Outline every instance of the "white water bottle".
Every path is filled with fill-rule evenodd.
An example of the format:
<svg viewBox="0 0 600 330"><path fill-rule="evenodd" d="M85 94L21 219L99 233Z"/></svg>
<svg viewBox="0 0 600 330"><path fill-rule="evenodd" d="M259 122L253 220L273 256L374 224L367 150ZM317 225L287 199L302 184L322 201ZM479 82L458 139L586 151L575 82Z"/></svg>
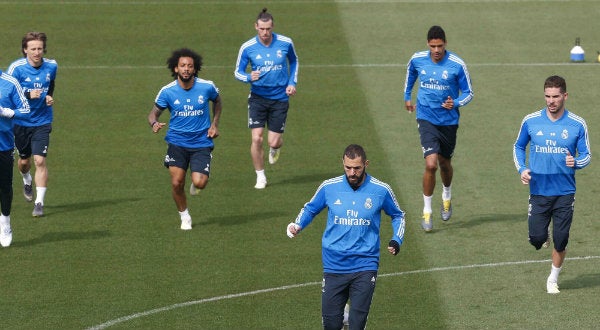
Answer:
<svg viewBox="0 0 600 330"><path fill-rule="evenodd" d="M577 37L575 42L575 46L571 49L570 58L572 62L584 62L585 53L583 49L580 45L580 39L581 38Z"/></svg>

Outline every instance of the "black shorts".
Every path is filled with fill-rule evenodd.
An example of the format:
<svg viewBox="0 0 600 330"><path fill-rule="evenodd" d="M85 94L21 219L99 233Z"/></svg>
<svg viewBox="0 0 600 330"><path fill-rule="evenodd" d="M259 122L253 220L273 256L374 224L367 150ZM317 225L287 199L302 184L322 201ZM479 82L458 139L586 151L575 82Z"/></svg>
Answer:
<svg viewBox="0 0 600 330"><path fill-rule="evenodd" d="M548 229L552 219L552 227L554 247L559 252L565 251L569 238L569 234L574 212L574 205L575 199L574 194L560 196L552 196L530 195L529 200L528 225L530 242L539 244L545 241L548 236Z"/></svg>
<svg viewBox="0 0 600 330"><path fill-rule="evenodd" d="M32 155L37 155L46 157L47 155L50 139L50 134L52 130L52 124L46 124L46 125L30 127L26 126L14 125L15 145L18 151L19 157L24 159L28 158Z"/></svg>
<svg viewBox="0 0 600 330"><path fill-rule="evenodd" d="M284 101L272 100L261 97L251 92L248 99L248 128L263 128L267 126L269 130L278 133L283 133L285 129L285 125L287 117L287 113L289 108L289 102Z"/></svg>
<svg viewBox="0 0 600 330"><path fill-rule="evenodd" d="M191 172L198 172L209 176L212 157L212 152L213 148L209 147L201 148L186 148L170 144L169 143L163 166L167 167L174 166L186 170L190 168Z"/></svg>
<svg viewBox="0 0 600 330"><path fill-rule="evenodd" d="M452 158L456 144L458 125L440 126L434 125L427 121L418 119L417 121L421 144L423 152L423 158L431 154L439 154L445 158L449 159Z"/></svg>

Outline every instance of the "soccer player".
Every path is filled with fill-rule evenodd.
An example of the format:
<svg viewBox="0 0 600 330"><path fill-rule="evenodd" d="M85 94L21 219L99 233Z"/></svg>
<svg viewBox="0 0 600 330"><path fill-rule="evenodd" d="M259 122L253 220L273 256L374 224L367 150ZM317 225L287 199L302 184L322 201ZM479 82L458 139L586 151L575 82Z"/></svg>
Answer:
<svg viewBox="0 0 600 330"><path fill-rule="evenodd" d="M273 32L273 16L264 8L259 14L255 22L256 36L242 44L239 50L234 74L236 79L245 83L250 83L250 94L248 98L248 126L251 130L251 145L250 152L257 178L255 188L264 189L267 184L264 165L263 132L266 124L268 128L269 163L273 165L277 162L283 142L283 137L289 105L289 97L296 94L296 88L298 72L298 58L291 38ZM251 69L250 73L245 72L249 64Z"/></svg>
<svg viewBox="0 0 600 330"><path fill-rule="evenodd" d="M380 253L380 227L382 210L390 217L393 231L392 237L388 244L388 251L395 256L403 243L405 226L404 211L401 210L390 186L365 172L369 162L362 146L352 144L346 148L342 157L345 174L325 181L320 185L310 201L304 205L295 221L287 226L287 234L291 239L311 223L317 214L327 207L328 213L326 227L322 237L323 289L322 287L322 315L324 329L342 329L345 304L350 299L349 323L350 329L365 329L373 294L375 289Z"/></svg>
<svg viewBox="0 0 600 330"><path fill-rule="evenodd" d="M460 113L458 108L468 104L474 98L469 74L465 62L454 53L446 50L446 38L444 30L439 26L432 26L429 30L427 35L428 51L416 52L408 62L404 91L404 97L406 110L412 113L416 110L416 116L425 165L422 184L424 205L421 226L427 233L433 229L432 216L432 198L436 182L436 174L438 167L443 185L441 215L442 221L448 221L452 215L451 192L451 186L453 175L452 158L456 144ZM418 92L416 106L411 101L411 92L418 77L420 82Z"/></svg>
<svg viewBox="0 0 600 330"><path fill-rule="evenodd" d="M585 120L566 109L565 105L568 95L565 79L558 76L550 76L544 83L545 108L525 116L522 122L513 150L513 158L522 183L529 186L530 191L528 211L528 229L529 241L538 251L548 239L548 229L552 220L553 251L551 271L546 283L547 292L551 294L559 294L558 279L565 258L571 224L573 219L576 186L574 173L590 164L591 155L587 126ZM527 153L526 148L529 143L529 163L526 162Z"/></svg>
<svg viewBox="0 0 600 330"><path fill-rule="evenodd" d="M165 138L168 145L164 165L168 168L171 177L172 195L180 216L182 230L192 230L192 219L187 206L187 201L184 189L186 172L190 169L192 182L189 189L190 195L197 195L201 189L205 188L209 179L210 167L214 145L213 139L219 136L218 125L222 110L222 106L219 90L212 81L197 78L202 66L202 57L191 49L183 48L174 51L166 63L175 80L161 88L155 99L155 103L148 116L149 124L155 134L167 124L157 120L166 108L170 113L169 125ZM211 101L213 114L211 123L209 104Z"/></svg>
<svg viewBox="0 0 600 330"><path fill-rule="evenodd" d="M31 109L31 115L24 119L14 119L14 127L15 143L19 154L18 167L23 179L23 192L25 199L30 203L33 199L32 181L35 181L36 196L32 213L33 217L40 217L44 215L44 202L48 180L47 156L50 142L50 134L52 129L55 81L57 72L57 61L43 57L47 50L47 35L42 32L28 32L22 39L22 52L24 57L15 61L9 66L7 73L16 78L23 88ZM35 167L34 180L30 172L32 154Z"/></svg>
<svg viewBox="0 0 600 330"><path fill-rule="evenodd" d="M30 114L30 109L23 90L18 81L8 74L0 72L0 208L1 212L0 217L0 245L3 247L9 247L12 241L12 231L10 221L10 215L12 206L13 194L13 173L15 140L13 130L13 120L22 119L26 119Z"/></svg>

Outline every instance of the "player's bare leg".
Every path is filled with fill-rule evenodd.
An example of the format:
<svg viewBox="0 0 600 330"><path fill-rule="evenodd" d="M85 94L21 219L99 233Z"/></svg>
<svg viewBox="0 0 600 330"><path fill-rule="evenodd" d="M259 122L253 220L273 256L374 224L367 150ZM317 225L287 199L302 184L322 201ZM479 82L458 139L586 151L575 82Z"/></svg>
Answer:
<svg viewBox="0 0 600 330"><path fill-rule="evenodd" d="M257 175L257 179L255 187L257 189L265 189L267 182L266 176L264 172L264 161L263 138L263 134L264 128L251 128L251 134L252 138L250 152L251 150L251 156L255 170Z"/></svg>

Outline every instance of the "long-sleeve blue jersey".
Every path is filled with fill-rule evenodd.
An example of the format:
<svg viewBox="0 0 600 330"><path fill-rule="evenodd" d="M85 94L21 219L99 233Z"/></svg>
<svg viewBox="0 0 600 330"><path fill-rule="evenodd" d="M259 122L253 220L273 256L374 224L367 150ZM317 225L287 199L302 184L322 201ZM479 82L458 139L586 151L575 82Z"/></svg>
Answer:
<svg viewBox="0 0 600 330"><path fill-rule="evenodd" d="M27 119L30 113L30 108L27 99L25 98L23 90L17 80L13 77L5 73L0 73L0 107L7 108L15 111L15 114L13 118L8 118L0 117L0 151L4 151L13 150L14 148L13 119Z"/></svg>
<svg viewBox="0 0 600 330"><path fill-rule="evenodd" d="M234 73L235 78L246 83L251 83L251 92L264 98L274 100L287 101L289 98L286 92L287 86L296 86L298 75L299 61L291 38L274 33L272 35L272 43L268 46L264 46L256 36L244 43L240 48L237 59L236 66ZM260 71L260 77L257 81L251 82L251 74L245 71L249 63L252 71Z"/></svg>
<svg viewBox="0 0 600 330"><path fill-rule="evenodd" d="M322 237L322 258L324 273L351 273L369 270L378 270L380 251L380 227L382 210L390 217L393 231L392 239L396 241L401 245L403 243L405 226L404 213L400 208L393 192L389 185L367 174L364 181L355 192L349 184L345 175L326 180L320 185L311 200L305 204L295 221L302 229L309 225L315 217L319 213L327 206L328 214L326 227Z"/></svg>
<svg viewBox="0 0 600 330"><path fill-rule="evenodd" d="M519 133L513 148L513 157L515 165L520 174L527 168L531 170L530 193L534 195L557 196L576 193L575 177L575 170L585 168L591 162L591 154L587 126L584 119L566 110L561 118L553 122L548 118L546 108L524 116ZM568 153L575 157L575 168L566 166L566 157ZM529 164L526 163L526 149L529 143Z"/></svg>
<svg viewBox="0 0 600 330"><path fill-rule="evenodd" d="M209 101L214 102L219 95L219 91L212 81L206 80L196 77L194 82L194 86L188 90L183 89L176 80L165 86L161 89L156 97L155 102L156 106L161 109L169 109L170 115L169 128L165 137L167 143L187 148L214 147L213 139L207 136L211 123L211 119Z"/></svg>
<svg viewBox="0 0 600 330"><path fill-rule="evenodd" d="M7 70L8 74L16 78L19 83L22 87L25 93L30 92L37 89L41 90L41 94L39 98L28 100L31 111L30 116L23 120L19 119L15 119L14 123L21 126L26 126L33 127L48 124L53 121L53 106L46 104L46 95L48 95L50 88L56 78L58 65L54 59L50 59L44 58L40 67L35 67L31 66L26 58L20 58L12 63Z"/></svg>
<svg viewBox="0 0 600 330"><path fill-rule="evenodd" d="M458 125L460 116L459 107L464 106L472 100L473 94L470 77L465 62L455 54L446 50L446 54L440 62L436 63L431 60L430 51L423 51L415 53L408 62L404 90L404 101L410 101L412 90L417 78L420 82L417 94L416 111L416 118L425 120L435 125L441 126ZM447 99L449 95L454 101L454 108L449 111L441 106Z"/></svg>

